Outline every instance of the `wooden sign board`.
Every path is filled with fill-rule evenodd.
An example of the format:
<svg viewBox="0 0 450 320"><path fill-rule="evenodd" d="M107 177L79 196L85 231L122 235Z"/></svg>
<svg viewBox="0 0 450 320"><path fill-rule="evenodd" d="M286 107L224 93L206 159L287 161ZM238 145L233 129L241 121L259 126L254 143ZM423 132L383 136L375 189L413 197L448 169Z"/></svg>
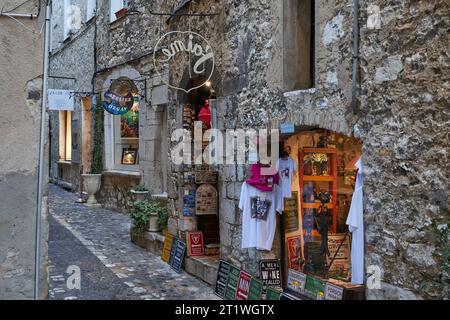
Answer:
<svg viewBox="0 0 450 320"><path fill-rule="evenodd" d="M186 239L188 256L203 256L204 254L204 247L203 234L200 230L195 232L187 232L186 235Z"/></svg>
<svg viewBox="0 0 450 320"><path fill-rule="evenodd" d="M228 277L230 270L230 265L229 263L222 260L220 260L218 270L216 283L215 288L215 294L221 298L224 299L227 286Z"/></svg>
<svg viewBox="0 0 450 320"><path fill-rule="evenodd" d="M170 265L172 269L176 271L176 272L180 272L184 258L186 250L186 243L178 239L177 238L174 242L175 248L173 258Z"/></svg>
<svg viewBox="0 0 450 320"><path fill-rule="evenodd" d="M330 267L329 271L329 276L334 277L347 278L349 274L350 262L350 237L348 234L345 238L345 233L336 234L334 233L328 233L328 246L329 254L327 257L327 263ZM336 257L330 266L331 260L336 254Z"/></svg>
<svg viewBox="0 0 450 320"><path fill-rule="evenodd" d="M292 194L292 198L284 198L284 208L282 217L283 217L284 228L286 233L297 231L299 228L299 210L297 192L293 190Z"/></svg>
<svg viewBox="0 0 450 320"><path fill-rule="evenodd" d="M262 280L265 290L268 286L282 290L282 286L281 265L280 260L276 259L271 259L269 260L261 260L259 265L260 269L260 277Z"/></svg>
<svg viewBox="0 0 450 320"><path fill-rule="evenodd" d="M319 293L324 294L325 290L325 282L315 277L308 275L306 279L305 289L304 290L307 295L312 298L317 299Z"/></svg>
<svg viewBox="0 0 450 320"><path fill-rule="evenodd" d="M164 262L169 262L170 255L172 244L174 237L172 234L168 233L167 233L165 237L164 242L161 258Z"/></svg>
<svg viewBox="0 0 450 320"><path fill-rule="evenodd" d="M332 283L327 282L325 288L325 300L342 300L344 295L344 288L340 287L336 285L330 284Z"/></svg>
<svg viewBox="0 0 450 320"><path fill-rule="evenodd" d="M217 197L218 195L216 188L210 184L203 184L199 186L196 192L196 215L216 215L218 211Z"/></svg>
<svg viewBox="0 0 450 320"><path fill-rule="evenodd" d="M266 300L279 300L280 298L281 292L279 290L272 288L268 287L266 291Z"/></svg>
<svg viewBox="0 0 450 320"><path fill-rule="evenodd" d="M262 299L263 287L263 282L256 278L252 277L250 284L248 295L248 300L260 300Z"/></svg>
<svg viewBox="0 0 450 320"><path fill-rule="evenodd" d="M195 183L198 184L213 184L217 183L218 179L218 172L215 171L203 170L195 173Z"/></svg>
<svg viewBox="0 0 450 320"><path fill-rule="evenodd" d="M306 282L306 278L307 278L306 274L300 272L292 269L288 269L287 287L292 290L299 293L303 293L305 288Z"/></svg>
<svg viewBox="0 0 450 320"><path fill-rule="evenodd" d="M229 273L227 281L226 289L225 294L225 299L230 300L234 300L236 296L237 287L239 278L240 270L240 269L232 265L230 265Z"/></svg>
<svg viewBox="0 0 450 320"><path fill-rule="evenodd" d="M236 300L248 300L248 297L251 279L252 278L250 274L244 271L240 271L236 293Z"/></svg>
<svg viewBox="0 0 450 320"><path fill-rule="evenodd" d="M301 236L294 236L292 237L288 237L287 239L288 261L289 262L288 266L290 269L297 270L301 270L301 262L302 260L301 255L302 257L301 250Z"/></svg>

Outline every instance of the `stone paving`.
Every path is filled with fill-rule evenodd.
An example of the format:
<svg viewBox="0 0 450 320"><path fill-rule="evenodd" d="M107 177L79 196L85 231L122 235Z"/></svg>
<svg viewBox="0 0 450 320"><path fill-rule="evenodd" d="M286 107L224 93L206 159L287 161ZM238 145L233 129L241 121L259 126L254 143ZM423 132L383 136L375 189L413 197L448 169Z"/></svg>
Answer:
<svg viewBox="0 0 450 320"><path fill-rule="evenodd" d="M173 270L157 256L135 245L131 241L129 231L131 223L129 217L123 214L100 208L90 208L83 204L77 203L77 195L63 190L53 185L49 185L50 232L49 237L49 298L57 300L67 299L155 299L159 300L170 299L218 299L214 294L212 288L205 283L182 271L178 274ZM81 272L81 289L68 289L66 282L70 274L66 272L70 265L75 265L79 267Z"/></svg>

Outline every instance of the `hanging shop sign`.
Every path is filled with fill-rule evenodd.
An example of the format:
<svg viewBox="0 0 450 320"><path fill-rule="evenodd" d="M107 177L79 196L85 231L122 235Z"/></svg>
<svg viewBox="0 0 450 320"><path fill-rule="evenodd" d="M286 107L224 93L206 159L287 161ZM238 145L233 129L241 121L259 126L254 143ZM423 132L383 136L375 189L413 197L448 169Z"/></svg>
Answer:
<svg viewBox="0 0 450 320"><path fill-rule="evenodd" d="M134 103L134 98L132 93L128 93L128 94L124 96L118 95L110 91L107 91L104 96L103 107L106 111L114 115L121 115L126 113L130 110Z"/></svg>
<svg viewBox="0 0 450 320"><path fill-rule="evenodd" d="M236 293L236 300L248 300L248 296L250 287L250 283L252 278L250 274L244 271L240 271Z"/></svg>
<svg viewBox="0 0 450 320"><path fill-rule="evenodd" d="M216 283L215 288L215 294L221 298L224 299L225 297L225 293L227 285L228 277L230 270L230 265L229 263L222 260L220 260L218 270Z"/></svg>
<svg viewBox="0 0 450 320"><path fill-rule="evenodd" d="M289 268L292 269L297 270L301 270L302 259L301 256L301 237L299 236L294 236L292 237L288 237L287 240Z"/></svg>
<svg viewBox="0 0 450 320"><path fill-rule="evenodd" d="M268 287L276 288L281 290L282 288L281 265L280 260L276 259L269 259L265 260L260 260L260 276L264 285L264 290Z"/></svg>
<svg viewBox="0 0 450 320"><path fill-rule="evenodd" d="M281 292L278 290L274 288L272 288L268 287L266 293L266 300L279 300L280 298Z"/></svg>
<svg viewBox="0 0 450 320"><path fill-rule="evenodd" d="M213 185L209 184L203 184L197 189L195 198L196 204L196 215L216 215L218 206L217 203L217 190Z"/></svg>
<svg viewBox="0 0 450 320"><path fill-rule="evenodd" d="M168 262L169 261L172 244L174 237L172 234L168 233L165 236L162 253L161 258L164 262Z"/></svg>
<svg viewBox="0 0 450 320"><path fill-rule="evenodd" d="M307 275L303 273L295 270L289 269L288 270L287 287L292 290L299 293L303 293L305 288Z"/></svg>
<svg viewBox="0 0 450 320"><path fill-rule="evenodd" d="M230 266L227 282L225 294L225 299L230 300L234 300L236 296L237 287L240 273L240 269L235 266L231 265Z"/></svg>
<svg viewBox="0 0 450 320"><path fill-rule="evenodd" d="M204 254L204 249L203 232L199 231L195 231L197 232L188 232L186 233L187 245L188 256L203 256Z"/></svg>
<svg viewBox="0 0 450 320"><path fill-rule="evenodd" d="M49 110L56 110L63 111L61 110L73 111L74 109L74 102L73 91L69 90L49 89L48 90L48 100Z"/></svg>
<svg viewBox="0 0 450 320"><path fill-rule="evenodd" d="M248 300L261 300L263 291L263 282L256 278L252 277L250 283L248 294Z"/></svg>
<svg viewBox="0 0 450 320"><path fill-rule="evenodd" d="M186 250L186 244L182 241L178 239L175 239L174 242L173 246L175 246L173 257L173 258L170 265L172 269L176 271L176 272L180 272L184 258Z"/></svg>
<svg viewBox="0 0 450 320"><path fill-rule="evenodd" d="M284 205L283 216L282 214L284 224L285 232L287 233L296 231L299 229L298 200L297 193L298 192L294 191L291 198L284 198Z"/></svg>
<svg viewBox="0 0 450 320"><path fill-rule="evenodd" d="M334 285L328 282L327 281L325 288L325 300L342 300L343 298L344 292L344 288Z"/></svg>
<svg viewBox="0 0 450 320"><path fill-rule="evenodd" d="M171 31L159 38L155 46L153 55L154 69L164 83L171 88L189 93L191 91L199 88L206 84L211 78L214 71L214 57L212 48L206 39L200 34L190 31ZM202 75L205 80L201 83L187 90L172 83L162 75L167 68L172 62L180 64L180 61L186 61L186 67L190 68L190 72L193 77ZM183 66L177 66L183 70Z"/></svg>

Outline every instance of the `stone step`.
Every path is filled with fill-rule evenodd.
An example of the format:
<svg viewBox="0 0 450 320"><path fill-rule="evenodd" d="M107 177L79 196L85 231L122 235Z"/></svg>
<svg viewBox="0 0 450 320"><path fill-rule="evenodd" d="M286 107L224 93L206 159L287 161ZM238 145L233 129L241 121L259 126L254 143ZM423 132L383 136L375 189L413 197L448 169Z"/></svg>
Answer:
<svg viewBox="0 0 450 320"><path fill-rule="evenodd" d="M186 257L184 267L185 271L202 280L211 285L214 285L216 281L218 268L219 264L219 255L215 256L208 256L190 257Z"/></svg>

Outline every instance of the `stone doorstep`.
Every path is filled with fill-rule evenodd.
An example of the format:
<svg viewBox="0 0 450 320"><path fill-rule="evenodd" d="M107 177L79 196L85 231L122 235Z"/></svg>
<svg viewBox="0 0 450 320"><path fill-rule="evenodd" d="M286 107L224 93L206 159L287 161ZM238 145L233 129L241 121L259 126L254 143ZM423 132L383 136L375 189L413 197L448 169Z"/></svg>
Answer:
<svg viewBox="0 0 450 320"><path fill-rule="evenodd" d="M130 232L132 242L137 245L158 256L161 256L165 237L161 233L157 232L145 232L141 235L133 231L133 227Z"/></svg>
<svg viewBox="0 0 450 320"><path fill-rule="evenodd" d="M216 281L219 262L219 256L217 255L215 256L206 256L190 257L186 257L184 265L185 271L194 276L204 281L210 285L214 285Z"/></svg>

